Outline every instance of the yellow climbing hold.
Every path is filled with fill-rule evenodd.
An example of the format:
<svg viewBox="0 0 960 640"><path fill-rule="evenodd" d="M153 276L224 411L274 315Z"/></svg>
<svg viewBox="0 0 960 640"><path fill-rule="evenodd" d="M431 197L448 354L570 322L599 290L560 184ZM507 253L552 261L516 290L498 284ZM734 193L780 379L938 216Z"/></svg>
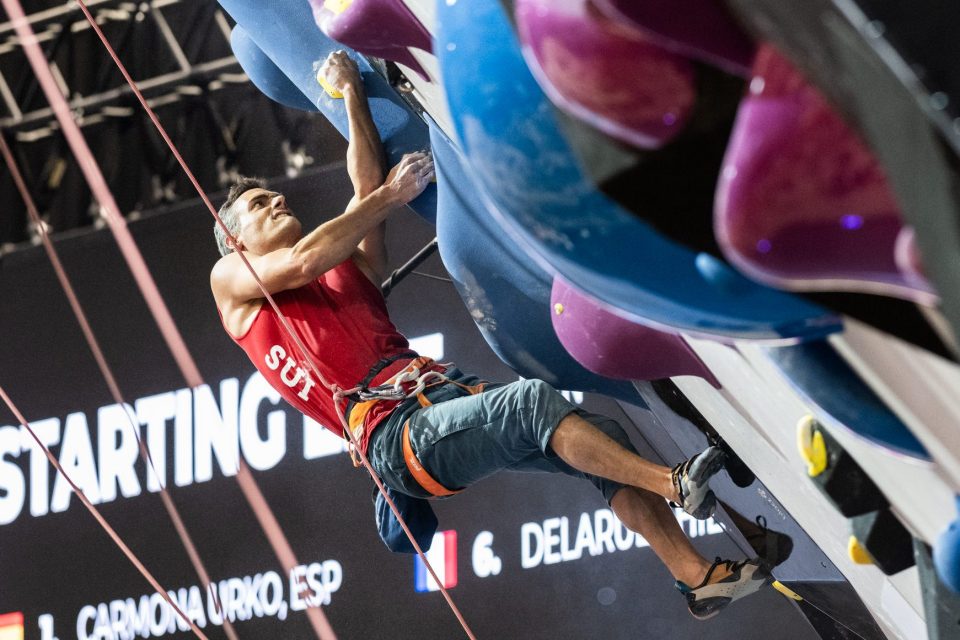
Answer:
<svg viewBox="0 0 960 640"><path fill-rule="evenodd" d="M561 303L555 303L554 308L554 310L557 315L561 315L564 311L564 305Z"/></svg>
<svg viewBox="0 0 960 640"><path fill-rule="evenodd" d="M331 85L326 79L321 68L316 77L317 81L327 94L334 99L343 99L343 94Z"/></svg>
<svg viewBox="0 0 960 640"><path fill-rule="evenodd" d="M353 0L324 0L324 8L336 14L341 14L348 8L351 6Z"/></svg>
<svg viewBox="0 0 960 640"><path fill-rule="evenodd" d="M774 581L772 584L773 588L775 589L785 596L791 599L802 602L803 598L779 581Z"/></svg>
<svg viewBox="0 0 960 640"><path fill-rule="evenodd" d="M848 554L851 560L857 564L873 564L874 561L871 555L855 536L851 535L848 542Z"/></svg>
<svg viewBox="0 0 960 640"><path fill-rule="evenodd" d="M827 467L828 458L823 434L815 428L816 422L814 418L808 415L801 419L797 426L797 443L801 456L807 464L807 472L810 477L815 477L821 474Z"/></svg>

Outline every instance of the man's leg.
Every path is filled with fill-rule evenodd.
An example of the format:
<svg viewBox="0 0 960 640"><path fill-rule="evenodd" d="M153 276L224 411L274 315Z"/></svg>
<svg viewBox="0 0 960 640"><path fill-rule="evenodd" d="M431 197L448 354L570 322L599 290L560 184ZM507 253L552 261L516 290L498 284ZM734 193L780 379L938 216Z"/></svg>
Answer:
<svg viewBox="0 0 960 640"><path fill-rule="evenodd" d="M578 414L575 407L551 386L541 380L525 380L474 396L446 401L411 414L411 435L414 449L421 462L440 483L451 488L464 487L497 470L511 466L531 454L555 455L578 471L649 491L684 505L688 512L700 518L708 518L714 497L705 483L719 466L719 458L702 466L692 476L699 484L684 483L685 496L679 496L670 468L650 462L619 444ZM452 434L462 432L461 437L449 438Z"/></svg>
<svg viewBox="0 0 960 640"><path fill-rule="evenodd" d="M613 511L626 526L645 538L653 550L678 582L678 587L685 596L690 613L698 619L709 619L732 602L755 593L774 580L767 565L760 559L746 560L739 562L717 560L712 563L703 558L691 545L673 514L661 497L637 488L627 486L618 490L609 502Z"/></svg>
<svg viewBox="0 0 960 640"><path fill-rule="evenodd" d="M653 463L626 449L576 413L570 413L560 421L549 442L551 449L565 462L578 470L651 492L666 499L682 502L673 483L670 468Z"/></svg>
<svg viewBox="0 0 960 640"><path fill-rule="evenodd" d="M672 510L661 495L611 479L577 470L568 462L562 462L554 458L552 463L559 471L587 479L598 488L616 515L626 527L642 536L676 579L686 584L698 585L702 583L713 564L698 553L690 542ZM573 416L587 423L594 431L606 439L602 446L606 446L607 442L638 457L628 436L621 426L614 420L605 416L578 411ZM716 582L728 576L730 571L721 566L714 569L708 582ZM644 460L645 465L653 464Z"/></svg>
<svg viewBox="0 0 960 640"><path fill-rule="evenodd" d="M442 485L452 489L465 487L499 470L562 472L589 479L602 491L621 522L644 537L679 582L683 583L690 610L696 617L708 617L733 600L753 592L770 576L758 570L757 563L709 563L693 549L663 498L677 499L669 468L649 462L625 447L629 440L614 420L583 414L606 424L602 428L586 420L554 389L540 380L525 380L472 396L444 401L433 397L435 404L409 414L411 445L424 469ZM606 434L607 430L624 439L624 445Z"/></svg>
<svg viewBox="0 0 960 640"><path fill-rule="evenodd" d="M620 489L609 502L613 511L623 524L646 539L652 549L665 565L675 579L696 586L702 582L712 563L699 554L694 548L680 526L673 512L661 496L633 487L628 486ZM721 579L730 573L718 569L711 578L712 581Z"/></svg>

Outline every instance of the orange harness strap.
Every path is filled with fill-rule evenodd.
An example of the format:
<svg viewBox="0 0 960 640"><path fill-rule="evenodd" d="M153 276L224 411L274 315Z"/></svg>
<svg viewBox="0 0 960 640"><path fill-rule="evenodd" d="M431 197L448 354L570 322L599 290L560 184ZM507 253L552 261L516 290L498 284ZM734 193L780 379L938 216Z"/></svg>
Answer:
<svg viewBox="0 0 960 640"><path fill-rule="evenodd" d="M436 384L452 384L461 388L467 391L469 395L475 395L482 392L486 383L482 382L476 385L466 385L450 380L446 380ZM416 396L421 407L427 407L432 405L432 403L426 396L424 392L422 392Z"/></svg>
<svg viewBox="0 0 960 640"><path fill-rule="evenodd" d="M412 448L410 440L410 429L409 420L407 420L404 425L402 437L402 445L405 463L410 473L420 486L434 497L446 497L460 492L458 491L450 490L446 488L438 482L424 469Z"/></svg>
<svg viewBox="0 0 960 640"><path fill-rule="evenodd" d="M402 447L405 462L408 470L420 486L434 497L446 497L460 492L462 490L452 490L448 489L435 480L423 467L413 450L410 439L410 423L409 418L404 425L402 437ZM447 381L448 384L454 384L466 390L472 395L481 393L484 387L484 383L476 385L464 385L451 381ZM433 405L424 393L420 393L417 398L422 407L427 407Z"/></svg>

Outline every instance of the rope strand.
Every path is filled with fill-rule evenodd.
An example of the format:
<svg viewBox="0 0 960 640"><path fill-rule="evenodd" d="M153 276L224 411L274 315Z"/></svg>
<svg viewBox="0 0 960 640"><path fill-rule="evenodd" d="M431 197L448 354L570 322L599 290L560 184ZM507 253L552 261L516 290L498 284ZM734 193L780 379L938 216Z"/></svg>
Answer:
<svg viewBox="0 0 960 640"><path fill-rule="evenodd" d="M440 587L443 596L465 631L470 640L476 639L458 608L440 580L414 538L402 516L364 454L360 450L353 434L349 428L341 407L343 396L342 389L326 380L310 353L279 308L273 297L267 290L259 276L242 252L238 251L238 255L257 283L268 302L276 313L285 331L297 347L311 371L326 389L331 392L342 428L359 453L364 467L369 473L428 570ZM231 241L235 240L183 158L112 47L93 17L83 0L76 0L83 13L143 107L219 226ZM5 4L16 0L2 0Z"/></svg>
<svg viewBox="0 0 960 640"><path fill-rule="evenodd" d="M204 384L199 371L179 333L140 253L130 234L92 153L72 116L68 105L58 88L34 33L27 20L19 0L1 0L24 48L25 53L86 179L96 199L100 203L111 231L185 380L191 388ZM256 510L269 508L265 501L256 501L249 488L256 485L247 467L238 463L237 477L246 499L260 520L266 516ZM310 623L321 640L335 640L336 636L320 607L309 607L306 611ZM290 571L296 565L283 561L295 557L281 530L264 531L274 548L284 549L280 558L285 570ZM94 29L109 48L98 26L83 3L78 2Z"/></svg>
<svg viewBox="0 0 960 640"><path fill-rule="evenodd" d="M208 640L205 635L180 608L154 576L131 550L86 496L80 488L64 470L57 459L37 435L28 421L15 405L2 387L0 387L0 397L16 418L42 450L55 470L66 480L75 494L117 546L140 573L156 591L189 626L195 635L202 640Z"/></svg>
<svg viewBox="0 0 960 640"><path fill-rule="evenodd" d="M222 610L219 596L174 502L157 470L150 451L141 437L139 429L120 390L115 377L107 362L69 278L50 239L49 235L4 136L0 134L0 150L31 219L37 227L42 243L96 362L116 404L124 408L128 423L137 443L141 456L153 472L160 486L160 496L166 510L200 580L211 595L218 613ZM238 636L230 621L224 618L224 630L230 640L237 640Z"/></svg>

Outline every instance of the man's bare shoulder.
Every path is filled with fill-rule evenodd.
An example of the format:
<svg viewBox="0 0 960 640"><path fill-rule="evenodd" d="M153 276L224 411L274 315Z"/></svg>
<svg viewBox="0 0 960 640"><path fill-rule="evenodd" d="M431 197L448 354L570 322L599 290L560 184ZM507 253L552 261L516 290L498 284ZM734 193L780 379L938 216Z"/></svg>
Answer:
<svg viewBox="0 0 960 640"><path fill-rule="evenodd" d="M224 290L229 288L229 283L235 275L236 269L237 258L234 252L220 258L213 266L210 273L210 283L212 291L219 301L220 295Z"/></svg>
<svg viewBox="0 0 960 640"><path fill-rule="evenodd" d="M222 256L214 265L211 271L211 280L228 278L234 275L238 268L243 268L243 264L238 253L234 251Z"/></svg>
<svg viewBox="0 0 960 640"><path fill-rule="evenodd" d="M227 306L234 306L245 303L250 302L247 296L238 296L240 280L244 279L247 274L247 268L239 255L234 251L218 259L211 270L210 277L211 289L218 306L222 310Z"/></svg>
<svg viewBox="0 0 960 640"><path fill-rule="evenodd" d="M215 302L221 314L225 326L230 333L235 336L243 336L250 327L263 301L262 298L251 299L237 294L237 278L242 278L247 268L237 253L231 253L219 259L212 269L210 279Z"/></svg>

